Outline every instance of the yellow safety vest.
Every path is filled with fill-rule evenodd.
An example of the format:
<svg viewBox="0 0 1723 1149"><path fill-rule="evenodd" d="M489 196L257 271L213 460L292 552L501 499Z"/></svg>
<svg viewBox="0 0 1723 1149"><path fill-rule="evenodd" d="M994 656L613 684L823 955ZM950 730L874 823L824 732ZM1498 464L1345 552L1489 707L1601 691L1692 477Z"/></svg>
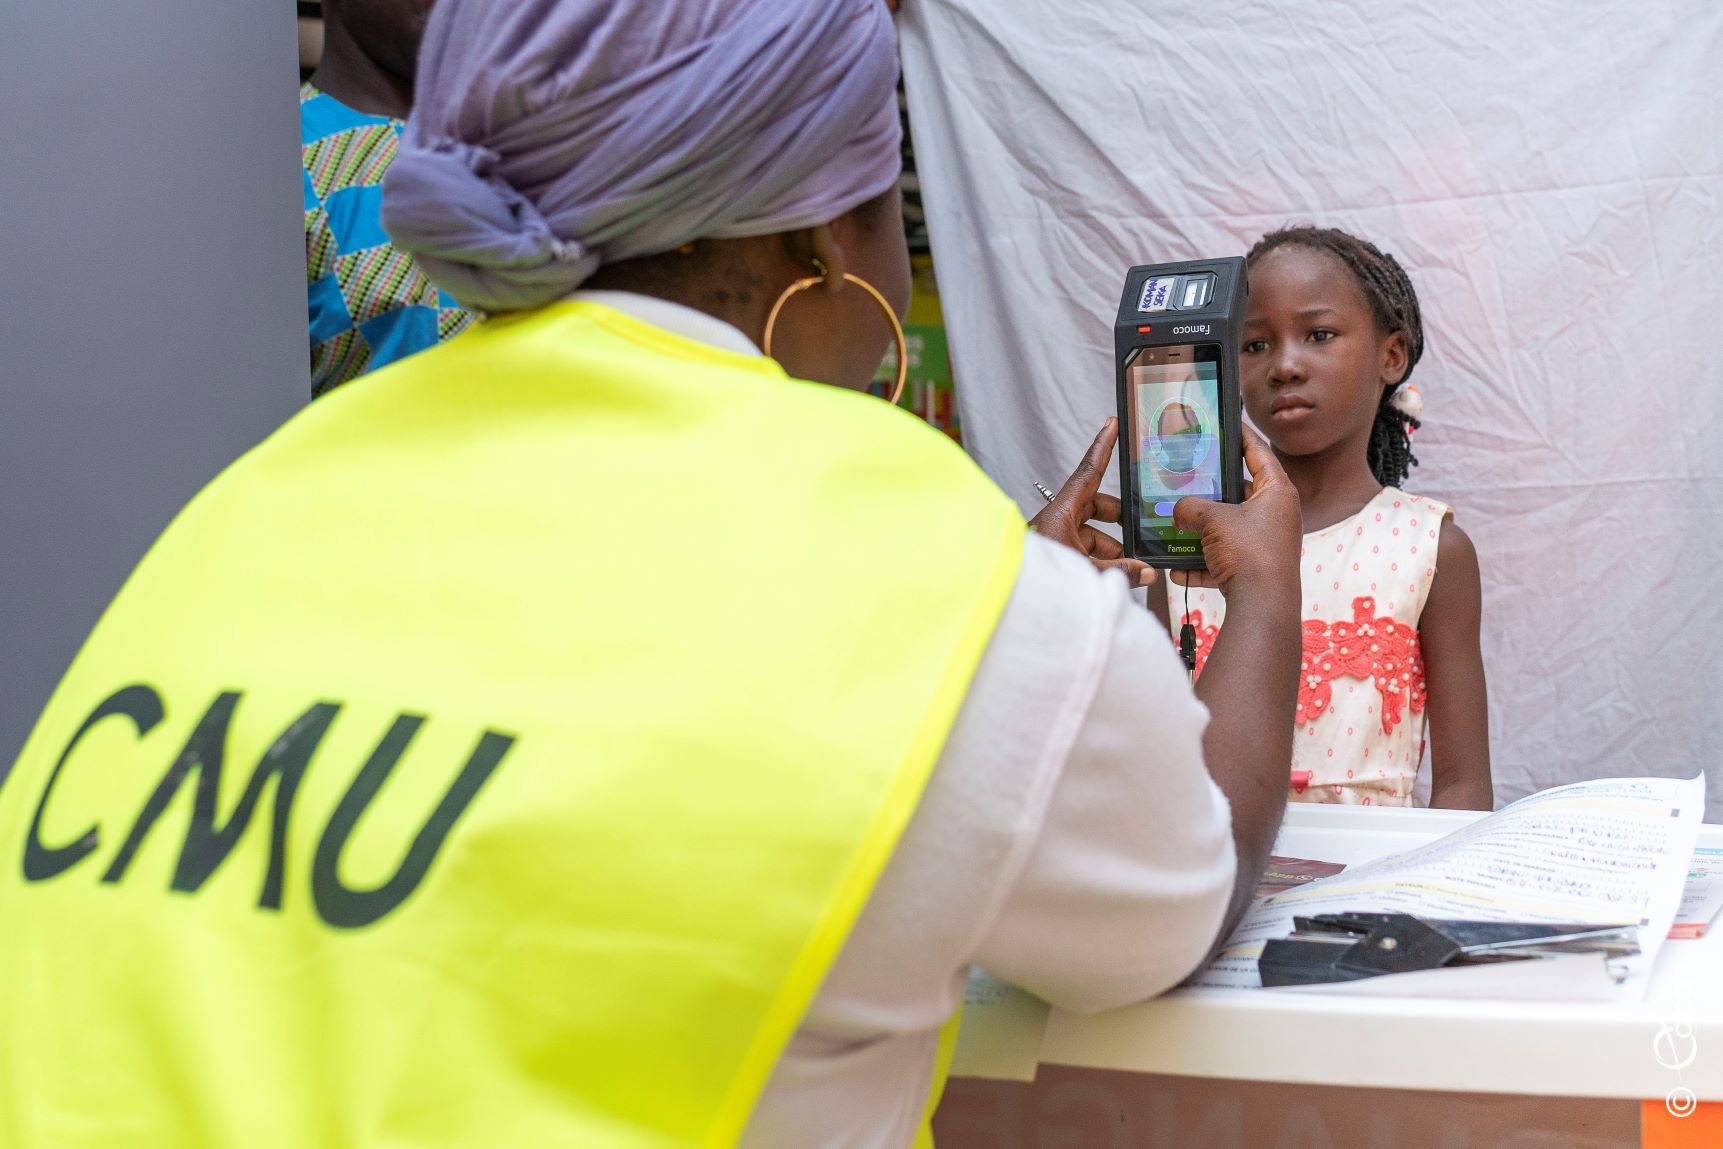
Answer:
<svg viewBox="0 0 1723 1149"><path fill-rule="evenodd" d="M14 1149L724 1146L733 1143L894 848L937 757L1015 577L1024 529L1013 505L939 433L871 398L787 379L773 362L698 345L591 303L496 320L316 403L198 494L131 576L59 686L0 793L0 1145Z"/></svg>

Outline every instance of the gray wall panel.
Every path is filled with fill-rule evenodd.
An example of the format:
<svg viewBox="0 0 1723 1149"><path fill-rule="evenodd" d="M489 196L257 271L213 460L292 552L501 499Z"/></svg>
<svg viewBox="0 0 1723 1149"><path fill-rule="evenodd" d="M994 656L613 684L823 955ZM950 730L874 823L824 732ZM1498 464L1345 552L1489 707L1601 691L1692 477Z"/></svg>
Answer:
<svg viewBox="0 0 1723 1149"><path fill-rule="evenodd" d="M3 776L59 676L125 575L177 510L209 478L303 404L307 390L294 10L284 2L173 0L128 4L101 0L5 1L0 4L0 409L0 770Z"/></svg>

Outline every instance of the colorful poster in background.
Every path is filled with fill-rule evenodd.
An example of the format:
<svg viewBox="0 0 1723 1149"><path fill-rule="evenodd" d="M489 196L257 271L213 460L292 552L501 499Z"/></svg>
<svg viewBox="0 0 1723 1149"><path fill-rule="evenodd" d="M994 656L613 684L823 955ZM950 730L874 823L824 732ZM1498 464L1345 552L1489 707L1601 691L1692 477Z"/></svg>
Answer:
<svg viewBox="0 0 1723 1149"><path fill-rule="evenodd" d="M913 286L911 301L904 328L909 363L904 391L898 406L915 413L959 442L961 435L945 329L931 257L919 254L912 258ZM889 350L871 389L876 394L884 396L895 377L897 365L894 347Z"/></svg>

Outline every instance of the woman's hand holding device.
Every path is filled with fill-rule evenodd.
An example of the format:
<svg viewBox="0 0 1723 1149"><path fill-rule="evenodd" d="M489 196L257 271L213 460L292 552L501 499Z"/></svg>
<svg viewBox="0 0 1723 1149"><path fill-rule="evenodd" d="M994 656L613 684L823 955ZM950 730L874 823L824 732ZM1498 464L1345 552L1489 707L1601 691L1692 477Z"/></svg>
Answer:
<svg viewBox="0 0 1723 1149"><path fill-rule="evenodd" d="M1088 524L1092 521L1117 524L1120 520L1121 504L1119 499L1099 492L1099 486L1109 465L1118 437L1118 420L1109 417L1079 465L1044 509L1031 520L1030 527L1042 535L1084 554L1101 570L1120 569L1132 587L1147 586L1155 581L1155 572L1145 562L1125 557L1121 542Z"/></svg>
<svg viewBox="0 0 1723 1149"><path fill-rule="evenodd" d="M1242 429L1244 460L1252 478L1245 484L1245 501L1235 505L1190 495L1177 501L1173 520L1180 529L1200 532L1206 570L1173 570L1172 581L1180 585L1215 587L1230 599L1237 593L1262 584L1298 596L1302 521L1299 496L1266 442L1248 425Z"/></svg>

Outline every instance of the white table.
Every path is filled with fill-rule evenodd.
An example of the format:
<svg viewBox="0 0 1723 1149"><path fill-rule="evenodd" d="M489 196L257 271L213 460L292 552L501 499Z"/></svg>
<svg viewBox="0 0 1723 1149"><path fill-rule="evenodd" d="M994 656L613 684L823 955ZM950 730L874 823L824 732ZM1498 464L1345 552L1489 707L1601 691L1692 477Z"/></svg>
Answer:
<svg viewBox="0 0 1723 1149"><path fill-rule="evenodd" d="M1663 1102L1679 1086L1702 1102L1723 1103L1723 923L1704 938L1665 943L1644 1001L1595 1003L1430 1000L1254 990L1186 989L1140 1005L1086 1018L1053 1011L1041 1045L1040 1064L1180 1077L1373 1089ZM1281 855L1353 863L1422 845L1482 815L1468 812L1297 805L1290 807L1274 852ZM1723 847L1723 826L1702 826L1698 844ZM1707 1123L1723 1114L1723 1107L1708 1105L1696 1115ZM1690 1142L1723 1147L1723 1138ZM965 1075L965 1058L960 1057L953 1072ZM1690 1057L1691 1063L1677 1070L1669 1064Z"/></svg>

